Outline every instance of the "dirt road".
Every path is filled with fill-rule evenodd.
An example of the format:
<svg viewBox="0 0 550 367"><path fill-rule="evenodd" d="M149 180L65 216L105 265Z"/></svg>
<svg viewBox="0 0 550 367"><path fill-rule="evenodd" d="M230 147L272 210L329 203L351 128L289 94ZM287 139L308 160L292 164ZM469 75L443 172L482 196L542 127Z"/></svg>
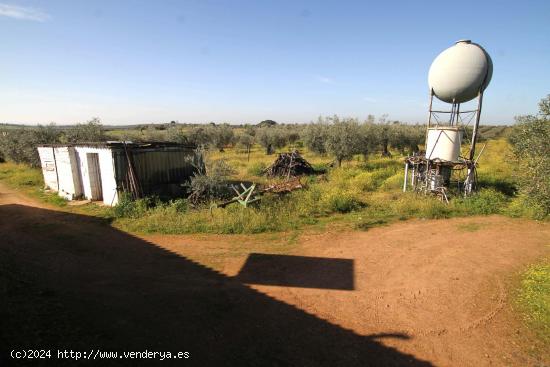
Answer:
<svg viewBox="0 0 550 367"><path fill-rule="evenodd" d="M531 341L512 309L509 290L521 268L550 254L550 225L501 217L466 218L440 221L409 221L364 232L306 234L293 244L265 244L253 237L134 236L120 231L95 218L56 211L0 186L0 321L0 365L75 365L71 360L14 361L5 354L14 348L58 348L79 350L142 351L189 351L191 359L182 360L102 360L100 365L169 365L173 362L181 365L420 366L519 366L549 364L525 352L526 343Z"/></svg>

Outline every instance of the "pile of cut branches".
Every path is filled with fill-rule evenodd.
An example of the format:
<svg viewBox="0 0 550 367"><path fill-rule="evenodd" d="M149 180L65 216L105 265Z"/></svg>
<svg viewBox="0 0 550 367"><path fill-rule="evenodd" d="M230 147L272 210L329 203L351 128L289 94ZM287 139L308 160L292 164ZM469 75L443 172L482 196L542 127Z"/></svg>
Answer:
<svg viewBox="0 0 550 367"><path fill-rule="evenodd" d="M308 161L301 156L297 150L289 153L280 153L274 163L267 168L264 172L269 177L294 177L304 175L314 174L315 170Z"/></svg>
<svg viewBox="0 0 550 367"><path fill-rule="evenodd" d="M304 184L299 180L301 179L297 177L290 180L278 183L272 183L264 187L261 191L263 193L274 193L281 194L290 192L295 190L304 188Z"/></svg>

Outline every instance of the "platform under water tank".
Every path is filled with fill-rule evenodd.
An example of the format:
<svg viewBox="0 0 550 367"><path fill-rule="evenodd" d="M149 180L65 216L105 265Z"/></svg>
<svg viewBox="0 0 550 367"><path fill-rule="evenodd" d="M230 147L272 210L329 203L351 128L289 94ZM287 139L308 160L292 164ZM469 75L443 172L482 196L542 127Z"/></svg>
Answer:
<svg viewBox="0 0 550 367"><path fill-rule="evenodd" d="M437 127L429 128L428 131L426 145L426 158L432 160L437 159L452 162L457 162L459 158L463 132L461 128L448 126L446 127Z"/></svg>

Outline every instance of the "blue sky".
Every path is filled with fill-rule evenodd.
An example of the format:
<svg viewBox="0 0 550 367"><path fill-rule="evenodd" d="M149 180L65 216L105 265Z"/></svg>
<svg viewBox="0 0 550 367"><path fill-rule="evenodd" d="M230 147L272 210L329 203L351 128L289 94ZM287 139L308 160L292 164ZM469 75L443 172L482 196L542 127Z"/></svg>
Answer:
<svg viewBox="0 0 550 367"><path fill-rule="evenodd" d="M410 122L422 122L426 119L428 98L427 72L435 56L457 40L466 38L483 45L492 57L494 65L493 79L485 95L482 123L512 123L514 115L536 113L538 101L550 92L550 1L464 1L458 2L394 1L162 1L29 1L0 0L0 122L39 123L55 122L59 124L82 122L97 116L106 124L120 124L177 121L182 122L204 122L256 123L266 118L288 123L316 120L319 115L338 115L363 119L369 114Z"/></svg>

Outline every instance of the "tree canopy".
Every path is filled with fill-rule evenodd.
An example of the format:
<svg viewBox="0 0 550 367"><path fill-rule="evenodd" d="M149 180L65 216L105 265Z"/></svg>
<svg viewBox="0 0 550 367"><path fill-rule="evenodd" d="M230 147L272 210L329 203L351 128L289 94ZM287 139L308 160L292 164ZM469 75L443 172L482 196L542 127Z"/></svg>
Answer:
<svg viewBox="0 0 550 367"><path fill-rule="evenodd" d="M539 106L539 114L536 116L530 115L517 117L513 131L509 138L512 145L514 154L517 160L517 178L520 190L526 197L531 204L537 209L540 216L543 217L550 215L550 99L550 95L540 101Z"/></svg>

